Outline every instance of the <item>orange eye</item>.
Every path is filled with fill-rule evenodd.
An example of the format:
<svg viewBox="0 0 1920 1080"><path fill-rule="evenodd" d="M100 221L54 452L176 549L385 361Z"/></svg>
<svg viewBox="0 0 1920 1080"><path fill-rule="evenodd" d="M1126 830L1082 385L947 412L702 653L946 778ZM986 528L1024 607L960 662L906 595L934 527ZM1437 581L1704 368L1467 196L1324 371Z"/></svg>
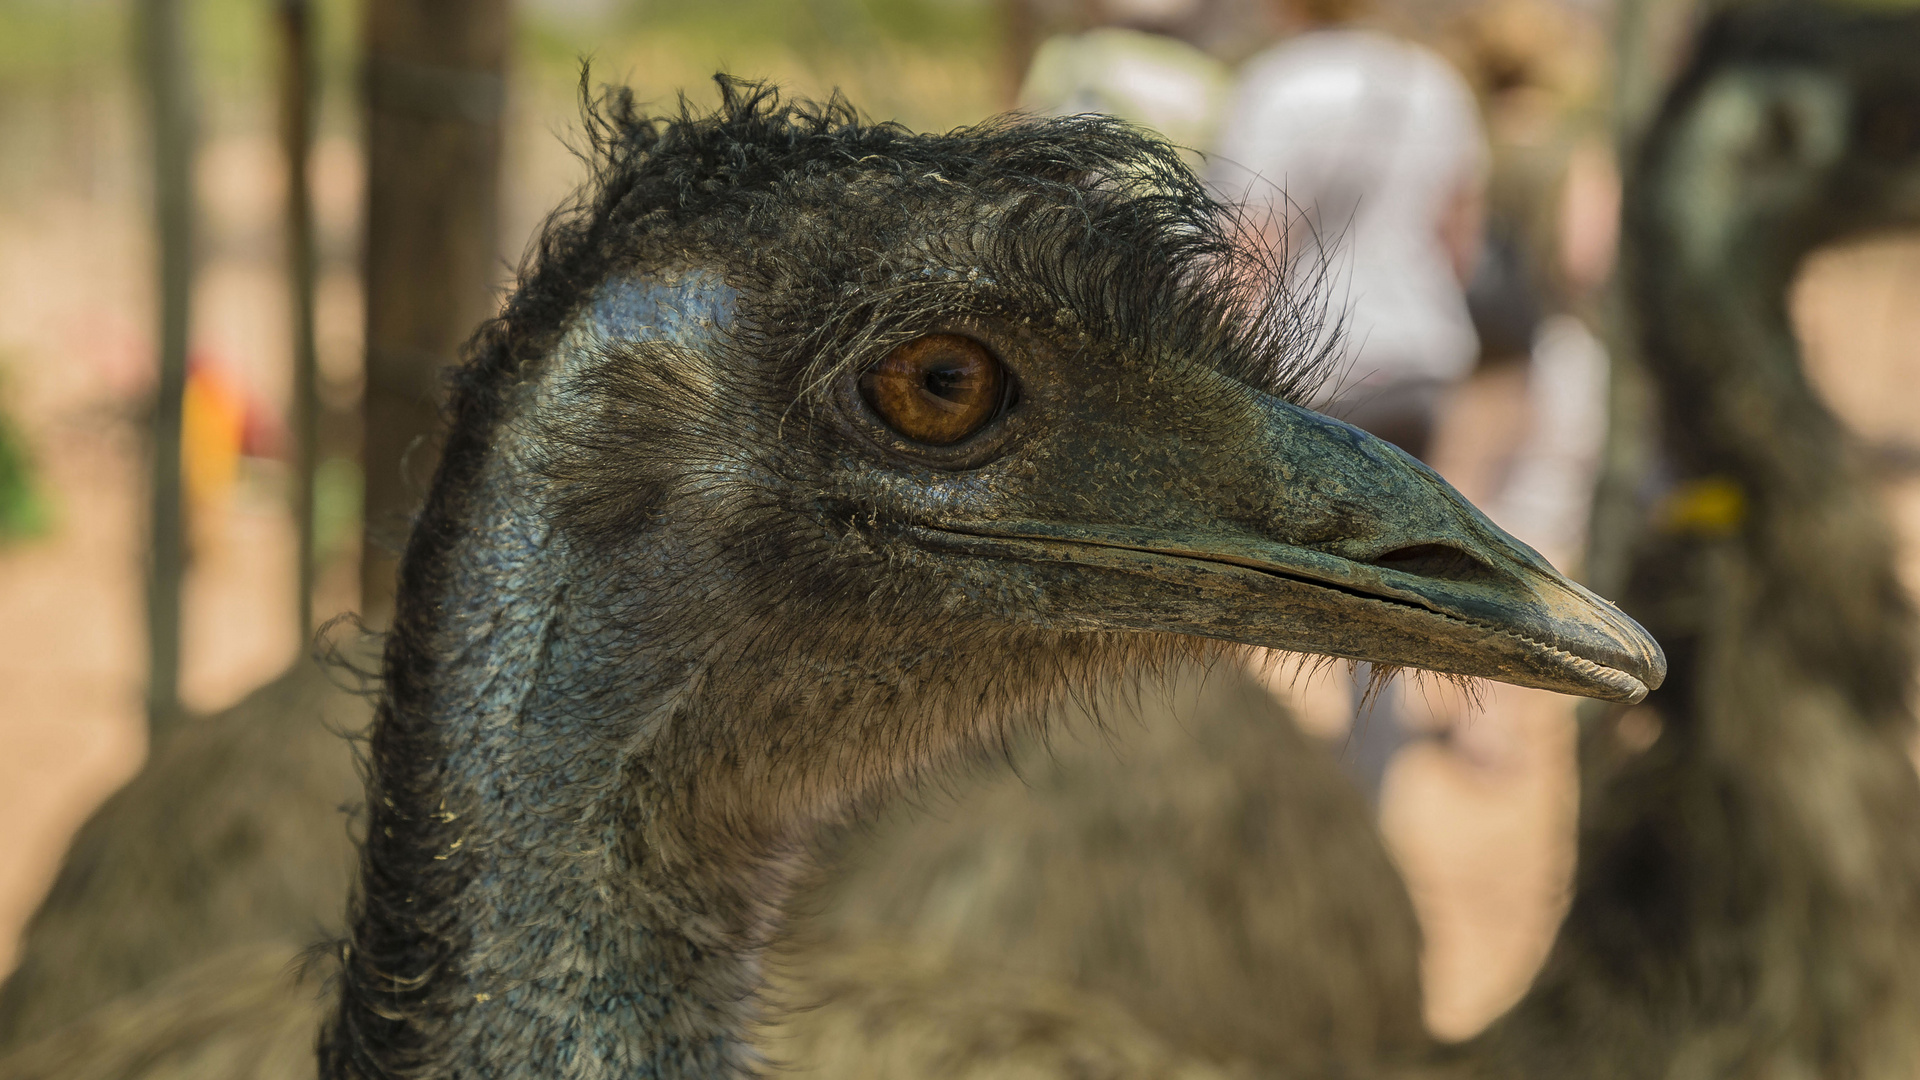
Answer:
<svg viewBox="0 0 1920 1080"><path fill-rule="evenodd" d="M1006 374L1002 365L983 345L967 337L953 334L933 334L911 340L895 348L876 368L861 379L861 390L870 407L897 433L916 442L941 446L956 443L980 430L997 415L1005 397Z"/></svg>

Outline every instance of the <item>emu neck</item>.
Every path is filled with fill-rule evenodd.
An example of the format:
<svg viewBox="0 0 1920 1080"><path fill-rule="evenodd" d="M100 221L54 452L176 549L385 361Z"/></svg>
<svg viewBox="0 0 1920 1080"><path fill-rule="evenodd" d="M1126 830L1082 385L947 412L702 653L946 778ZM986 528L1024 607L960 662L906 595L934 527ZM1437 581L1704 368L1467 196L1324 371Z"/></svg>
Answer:
<svg viewBox="0 0 1920 1080"><path fill-rule="evenodd" d="M431 1041L441 1044L449 1074L506 1075L701 1077L734 1074L747 998L757 982L752 950L766 930L739 899L780 885L747 867L708 859L699 877L661 873L682 860L658 835L662 809L648 802L669 786L656 746L662 726L703 724L695 665L645 644L617 638L611 621L536 525L515 518L502 501L455 558L457 587L445 596L440 654L450 659L435 675L422 706L401 722L424 724L445 747L437 785L416 798L405 818L440 847L402 869L395 893L371 900L416 905L429 896L439 904L417 929L449 946L447 970L434 973L438 991Z"/></svg>
<svg viewBox="0 0 1920 1080"><path fill-rule="evenodd" d="M686 829L692 771L681 733L712 730L714 704L700 692L709 665L693 644L656 641L632 611L670 600L645 590L671 575L620 572L571 549L544 521L532 425L524 417L499 424L476 467L450 482L444 472L409 550L396 629L387 656L388 687L370 747L369 834L340 1010L321 1055L326 1076L415 1075L693 1078L738 1075L749 1062L742 1037L758 976L755 955L769 932L794 850L777 827L752 834L767 842L704 847ZM626 556L635 568L688 565L681 535L669 527L640 536ZM702 625L697 606L682 618Z"/></svg>
<svg viewBox="0 0 1920 1080"><path fill-rule="evenodd" d="M1821 473L1830 468L1837 430L1807 385L1787 308L1787 288L1804 251L1771 231L1711 225L1723 217L1736 217L1731 207L1691 216L1661 204L1656 192L1645 197L1657 205L1637 237L1642 247L1637 294L1653 362L1686 389L1668 395L1685 467L1702 472L1731 472L1758 487L1793 478L1773 475L1805 463ZM1789 453L1779 440L1805 434Z"/></svg>
<svg viewBox="0 0 1920 1080"><path fill-rule="evenodd" d="M1636 293L1645 319L1650 359L1663 375L1668 443L1685 480L1732 487L1739 495L1733 520L1699 538L1719 550L1723 574L1736 566L1746 585L1713 589L1714 602L1747 605L1721 617L1742 626L1764 611L1781 630L1785 657L1811 685L1830 681L1863 715L1902 727L1907 723L1905 683L1910 664L1905 637L1887 630L1907 623L1881 510L1841 425L1809 383L1788 309L1789 284L1820 230L1793 220L1757 220L1717 230L1732 240L1709 242L1716 231L1670 206L1645 218ZM1645 184L1647 202L1659 207L1662 193L1687 187L1657 172ZM1668 698L1690 679L1685 663L1677 665ZM1687 646L1674 628L1664 628L1670 648ZM1863 604L1835 604L1833 597L1874 598Z"/></svg>

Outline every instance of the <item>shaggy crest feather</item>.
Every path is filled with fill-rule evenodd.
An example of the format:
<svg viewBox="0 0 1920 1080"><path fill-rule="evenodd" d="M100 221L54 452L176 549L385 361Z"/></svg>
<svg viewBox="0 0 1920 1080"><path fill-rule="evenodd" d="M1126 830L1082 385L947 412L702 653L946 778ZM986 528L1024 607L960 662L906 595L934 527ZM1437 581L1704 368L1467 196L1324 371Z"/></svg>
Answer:
<svg viewBox="0 0 1920 1080"><path fill-rule="evenodd" d="M709 240L733 231L741 249L776 234L812 185L832 188L845 242L836 249L797 253L765 273L781 277L782 302L753 319L757 339L812 328L781 344L785 359L806 364L813 387L840 370L874 362L896 339L874 337L877 312L926 307L950 313L956 300L979 311L1051 312L1068 324L1097 319L1107 334L1170 354L1215 356L1231 376L1287 400L1302 401L1327 378L1338 355L1339 319L1330 317L1323 273L1286 266L1239 227L1240 209L1217 202L1165 141L1114 118L1088 115L1046 122L1011 116L940 135L915 134L897 124L867 122L839 95L824 103L784 100L776 88L717 75L719 108L703 115L682 96L677 117L648 117L626 87L591 94L583 75L582 102L589 182L545 224L530 249L503 314L476 335L455 398L471 406L495 400L523 365L542 354L594 286L645 248L641 236L694 224L710 225ZM929 227L926 211L949 201L956 185L999 207L1000 225L955 234ZM868 260L902 233L926 237L915 263ZM848 201L848 188L868 196Z"/></svg>

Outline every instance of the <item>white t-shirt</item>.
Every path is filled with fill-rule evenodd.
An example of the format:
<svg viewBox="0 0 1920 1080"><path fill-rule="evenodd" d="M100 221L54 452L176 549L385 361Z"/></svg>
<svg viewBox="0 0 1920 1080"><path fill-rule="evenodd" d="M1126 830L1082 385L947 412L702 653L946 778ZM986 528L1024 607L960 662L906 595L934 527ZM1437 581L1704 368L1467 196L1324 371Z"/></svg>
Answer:
<svg viewBox="0 0 1920 1080"><path fill-rule="evenodd" d="M1424 48L1373 32L1328 29L1298 36L1251 59L1230 99L1210 166L1210 179L1225 198L1244 204L1257 220L1272 211L1283 223L1296 205L1311 228L1295 228L1290 235L1295 258L1316 240L1333 267L1333 310L1348 310L1347 362L1337 380L1348 388L1422 378L1454 381L1470 371L1479 347L1460 286L1441 238L1442 223L1462 191L1482 180L1489 156L1472 91L1444 60Z"/></svg>
<svg viewBox="0 0 1920 1080"><path fill-rule="evenodd" d="M1224 65L1193 46L1172 38L1123 28L1100 28L1077 34L1051 37L1038 48L1022 87L1019 102L1024 111L1048 115L1104 113L1156 130L1176 145L1203 150L1213 138L1230 79Z"/></svg>

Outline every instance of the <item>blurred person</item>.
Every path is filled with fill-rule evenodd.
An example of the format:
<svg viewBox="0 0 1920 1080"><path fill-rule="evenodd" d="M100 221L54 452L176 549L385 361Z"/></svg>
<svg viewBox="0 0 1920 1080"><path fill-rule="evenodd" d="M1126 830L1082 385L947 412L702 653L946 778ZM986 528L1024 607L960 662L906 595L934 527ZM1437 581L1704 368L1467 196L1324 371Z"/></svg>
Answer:
<svg viewBox="0 0 1920 1080"><path fill-rule="evenodd" d="M1600 73L1606 54L1599 22L1557 0L1482 0L1461 14L1449 31L1449 47L1481 97L1493 148L1486 245L1469 296L1488 363L1514 358L1527 363L1527 426L1500 491L1489 498L1488 511L1495 520L1562 566L1580 561L1604 431L1608 356L1592 330L1598 294L1610 275L1618 223L1619 183L1610 150Z"/></svg>
<svg viewBox="0 0 1920 1080"><path fill-rule="evenodd" d="M1562 0L1478 0L1451 22L1441 44L1476 92L1487 124L1491 153L1483 245L1467 295L1486 363L1527 359L1544 317L1567 308L1567 283L1555 272L1556 206L1574 149L1591 127L1601 124L1599 67L1604 59L1604 40L1595 21L1570 10Z"/></svg>
<svg viewBox="0 0 1920 1080"><path fill-rule="evenodd" d="M1579 317L1561 312L1542 319L1533 337L1527 372L1528 424L1501 489L1489 500L1488 515L1561 568L1581 560L1593 493L1606 434L1609 357L1605 346Z"/></svg>
<svg viewBox="0 0 1920 1080"><path fill-rule="evenodd" d="M1500 524L1565 568L1583 560L1593 498L1606 438L1610 357L1603 341L1592 331L1599 297L1611 275L1617 250L1621 200L1620 180L1609 144L1591 134L1571 146L1559 186L1555 225L1555 312L1542 321L1533 336L1527 371L1531 426L1502 490L1490 502L1490 512Z"/></svg>
<svg viewBox="0 0 1920 1080"><path fill-rule="evenodd" d="M1111 115L1154 130L1182 148L1197 152L1212 142L1230 80L1226 66L1177 34L1200 11L1203 0L1094 0L1086 5L1085 20L1094 28L1048 38L1036 52L1019 94L1018 107L1024 112L1058 116L1092 113Z"/></svg>
<svg viewBox="0 0 1920 1080"><path fill-rule="evenodd" d="M1227 106L1210 171L1216 188L1249 210L1252 221L1272 220L1267 239L1290 261L1321 258L1335 265L1346 303L1346 342L1341 373L1321 407L1377 434L1393 433L1395 443L1418 458L1427 455L1439 404L1445 390L1472 372L1479 345L1463 295L1478 248L1489 153L1474 95L1446 60L1424 47L1354 25L1367 12L1366 0L1286 0L1283 16L1301 32L1250 60Z"/></svg>
<svg viewBox="0 0 1920 1080"><path fill-rule="evenodd" d="M1249 61L1225 111L1209 177L1225 197L1240 204L1283 265L1331 269L1346 320L1341 364L1317 407L1386 439L1423 461L1428 456L1443 397L1474 368L1480 347L1464 297L1478 247L1489 153L1474 94L1444 58L1426 48L1356 25L1368 13L1365 0L1287 0L1281 17L1299 32ZM1387 764L1407 739L1398 686L1368 689L1373 676L1362 666L1355 678L1347 764L1363 790L1377 802Z"/></svg>

